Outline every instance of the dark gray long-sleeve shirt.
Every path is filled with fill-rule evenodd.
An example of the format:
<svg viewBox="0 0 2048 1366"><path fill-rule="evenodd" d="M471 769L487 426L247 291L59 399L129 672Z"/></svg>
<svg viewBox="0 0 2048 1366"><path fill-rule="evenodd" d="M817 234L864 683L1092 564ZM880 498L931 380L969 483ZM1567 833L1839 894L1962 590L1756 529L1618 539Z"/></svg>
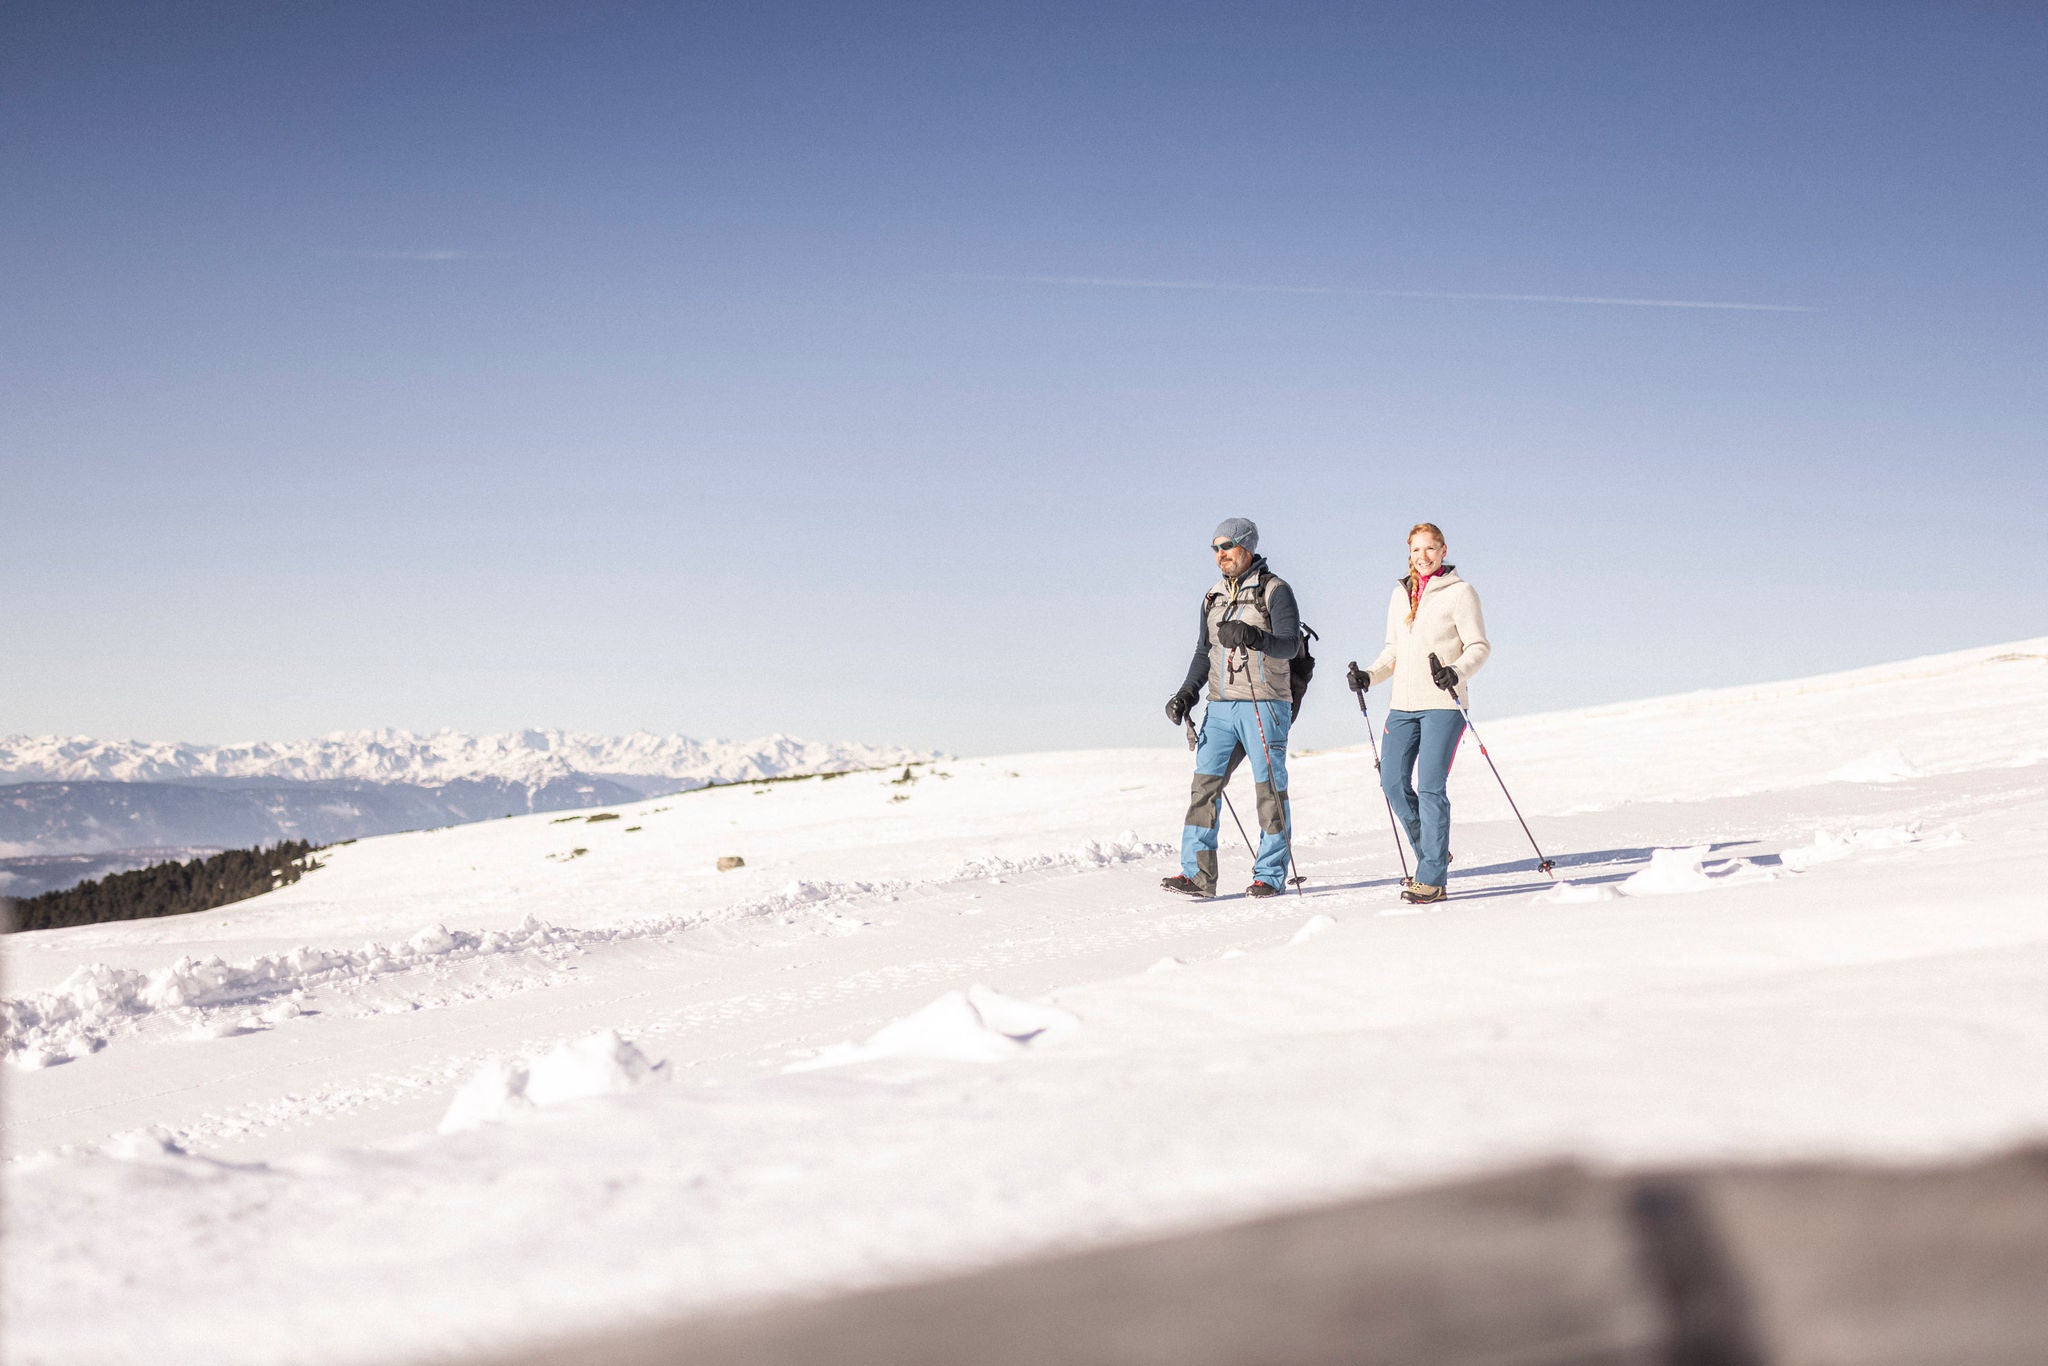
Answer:
<svg viewBox="0 0 2048 1366"><path fill-rule="evenodd" d="M1291 587L1276 577L1267 601L1272 629L1266 633L1259 647L1262 653L1277 659L1293 659L1299 651L1301 637L1298 607ZM1199 693L1208 681L1210 641L1208 618L1208 599L1206 595L1198 611L1198 638L1182 689ZM1262 557L1246 569L1246 575L1259 571L1269 572Z"/></svg>

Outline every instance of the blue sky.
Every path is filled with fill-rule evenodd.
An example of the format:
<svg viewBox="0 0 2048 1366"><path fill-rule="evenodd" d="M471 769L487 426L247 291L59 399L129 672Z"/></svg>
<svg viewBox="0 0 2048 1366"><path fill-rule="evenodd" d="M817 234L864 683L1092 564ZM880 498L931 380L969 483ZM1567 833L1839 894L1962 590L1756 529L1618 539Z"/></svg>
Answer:
<svg viewBox="0 0 2048 1366"><path fill-rule="evenodd" d="M1216 521L1253 516L1334 662L1301 724L1303 745L1359 739L1336 667L1374 651L1407 526L1435 520L1485 601L1497 654L1476 688L1480 713L1507 714L1846 667L2048 632L2048 95L2048 6L2028 3L784 5L533 4L111 5L84 1L0 10L0 301L11 324L0 348L0 730L225 741L369 726L625 729L890 740L968 752L1176 741L1158 713L1185 663Z"/></svg>

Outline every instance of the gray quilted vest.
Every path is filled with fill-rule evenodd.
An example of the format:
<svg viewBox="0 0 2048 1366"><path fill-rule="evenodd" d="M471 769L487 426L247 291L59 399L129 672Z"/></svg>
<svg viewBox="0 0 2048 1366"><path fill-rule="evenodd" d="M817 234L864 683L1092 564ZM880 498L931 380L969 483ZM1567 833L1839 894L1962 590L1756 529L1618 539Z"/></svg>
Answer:
<svg viewBox="0 0 2048 1366"><path fill-rule="evenodd" d="M1283 582L1261 566L1236 582L1220 579L1205 599L1209 642L1209 701L1253 700L1291 702L1291 660L1271 657L1256 649L1225 650L1217 641L1217 627L1226 620L1243 620L1270 634L1272 629L1267 600L1273 586Z"/></svg>

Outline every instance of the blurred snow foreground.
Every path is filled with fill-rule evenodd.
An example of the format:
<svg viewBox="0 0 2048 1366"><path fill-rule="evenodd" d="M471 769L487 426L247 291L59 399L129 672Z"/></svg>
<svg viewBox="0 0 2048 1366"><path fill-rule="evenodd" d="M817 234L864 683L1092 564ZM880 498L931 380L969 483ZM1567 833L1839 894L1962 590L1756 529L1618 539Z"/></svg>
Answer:
<svg viewBox="0 0 2048 1366"><path fill-rule="evenodd" d="M761 1366L824 1361L853 1366L1041 1366L1045 1363L1172 1363L1176 1366L1498 1366L1504 1362L1591 1366L1853 1362L1866 1366L2048 1361L2048 1166L2038 1151L1931 1169L1804 1165L1622 1174L1557 1163L1386 1196L1329 1202L1264 1218L794 1305L618 1328L485 1359L497 1366L663 1366Z"/></svg>
<svg viewBox="0 0 2048 1366"><path fill-rule="evenodd" d="M1725 1160L1958 1160L2048 1132L2048 1026L2038 987L2048 972L2048 640L1832 676L1486 724L1489 744L1563 879L1542 878L1483 764L1457 766L1452 901L1406 908L1364 738L1357 749L1297 757L1292 793L1305 895L1188 903L1159 893L1187 797L1184 749L1024 755L694 792L572 818L542 815L357 842L298 884L214 913L7 937L0 1045L6 1054L4 1348L8 1361L370 1362L510 1350L654 1317L897 1282L1569 1156L1599 1171ZM1226 883L1249 859L1225 844Z"/></svg>

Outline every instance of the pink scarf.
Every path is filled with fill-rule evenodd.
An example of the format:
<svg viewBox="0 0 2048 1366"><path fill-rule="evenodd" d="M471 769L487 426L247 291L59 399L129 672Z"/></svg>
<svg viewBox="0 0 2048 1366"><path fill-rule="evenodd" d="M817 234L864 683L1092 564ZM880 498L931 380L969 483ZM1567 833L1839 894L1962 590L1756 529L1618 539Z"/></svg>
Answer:
<svg viewBox="0 0 2048 1366"><path fill-rule="evenodd" d="M1442 572L1439 570L1423 576L1417 581L1411 594L1411 605L1407 620L1410 625L1414 623L1419 607L1420 601L1429 581Z"/></svg>

